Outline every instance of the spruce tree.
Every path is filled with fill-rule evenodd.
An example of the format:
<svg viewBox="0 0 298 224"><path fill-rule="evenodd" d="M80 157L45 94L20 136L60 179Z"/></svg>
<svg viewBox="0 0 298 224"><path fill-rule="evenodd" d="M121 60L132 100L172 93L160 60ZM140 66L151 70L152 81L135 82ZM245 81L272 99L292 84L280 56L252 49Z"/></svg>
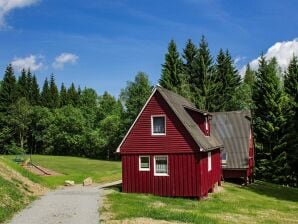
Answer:
<svg viewBox="0 0 298 224"><path fill-rule="evenodd" d="M39 86L37 82L36 76L34 75L33 74L32 78L30 90L30 100L29 100L31 105L35 106L40 104L40 91Z"/></svg>
<svg viewBox="0 0 298 224"><path fill-rule="evenodd" d="M41 104L42 106L50 108L51 106L50 104L51 100L51 96L49 84L47 77L44 82L43 88L41 94Z"/></svg>
<svg viewBox="0 0 298 224"><path fill-rule="evenodd" d="M16 79L14 73L13 68L11 64L9 64L6 69L3 80L1 85L0 94L0 112L4 112L6 113L11 105L15 103L17 99L17 88Z"/></svg>
<svg viewBox="0 0 298 224"><path fill-rule="evenodd" d="M210 91L210 76L212 72L213 68L213 60L209 49L208 44L204 36L202 36L197 53L193 62L193 73L192 73L189 81L190 85L190 88L193 100L192 100L198 108L205 110L208 109L208 99Z"/></svg>
<svg viewBox="0 0 298 224"><path fill-rule="evenodd" d="M244 83L252 87L255 80L255 72L251 69L250 64L247 64L245 73L244 78Z"/></svg>
<svg viewBox="0 0 298 224"><path fill-rule="evenodd" d="M74 84L75 83L72 83L67 92L68 97L68 101L69 103L70 104L74 106L78 105L79 100L79 96Z"/></svg>
<svg viewBox="0 0 298 224"><path fill-rule="evenodd" d="M49 85L50 93L50 97L51 99L49 103L51 109L52 108L58 108L59 106L59 94L57 86L55 82L55 79L53 73L50 78L50 87Z"/></svg>
<svg viewBox="0 0 298 224"><path fill-rule="evenodd" d="M60 91L60 107L61 107L65 106L69 104L67 90L64 84L65 83L62 83Z"/></svg>
<svg viewBox="0 0 298 224"><path fill-rule="evenodd" d="M254 103L254 109L253 113L254 117L254 132L256 140L256 173L259 178L263 178L272 181L279 182L278 177L282 173L281 171L286 165L286 159L284 156L282 144L282 128L285 122L282 111L282 93L281 84L278 75L278 68L276 60L273 58L268 63L263 55L262 55L259 61L259 67L256 74L256 81L254 82L254 86L252 96Z"/></svg>
<svg viewBox="0 0 298 224"><path fill-rule="evenodd" d="M181 79L180 77L183 71L182 68L183 64L181 59L177 50L176 43L172 40L171 40L168 47L168 51L165 56L165 62L162 66L162 72L161 77L159 81L160 85L165 88L173 91L178 92L177 89L179 89L181 85Z"/></svg>
<svg viewBox="0 0 298 224"><path fill-rule="evenodd" d="M287 122L285 130L284 128L285 135L284 140L285 138L286 145L288 162L291 170L291 174L288 179L288 184L298 187L298 137L297 139L298 133L297 129L298 125L298 58L294 55L290 62L284 78L284 86L285 92L289 98L288 110L287 108L286 113Z"/></svg>
<svg viewBox="0 0 298 224"><path fill-rule="evenodd" d="M217 57L215 66L214 70L210 79L210 93L208 103L208 107L209 111L226 111L237 110L239 106L236 98L237 94L237 90L239 89L241 82L241 78L234 66L233 61L230 54L228 50L225 53L221 48Z"/></svg>
<svg viewBox="0 0 298 224"><path fill-rule="evenodd" d="M18 79L17 83L18 91L18 97L25 97L27 101L29 98L29 91L28 80L27 73L25 69L22 69L21 74Z"/></svg>

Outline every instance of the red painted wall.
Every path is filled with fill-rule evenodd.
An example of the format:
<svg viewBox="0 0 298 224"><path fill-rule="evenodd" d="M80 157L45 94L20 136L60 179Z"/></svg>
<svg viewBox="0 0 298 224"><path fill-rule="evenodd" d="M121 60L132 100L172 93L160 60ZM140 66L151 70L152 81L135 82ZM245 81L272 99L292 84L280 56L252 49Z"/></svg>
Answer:
<svg viewBox="0 0 298 224"><path fill-rule="evenodd" d="M133 128L121 147L121 154L128 153L140 153L138 152L147 153L175 153L180 152L184 153L189 152L193 152L199 150L197 145L192 138L183 125L160 94L158 90L154 95L149 102ZM161 115L166 114L166 136L151 136L151 115Z"/></svg>
<svg viewBox="0 0 298 224"><path fill-rule="evenodd" d="M120 150L122 161L122 184L124 192L139 193L149 193L164 196L179 196L200 197L205 196L217 181L220 181L221 176L220 157L219 149L212 152L212 170L208 172L208 164L207 153L203 152L199 152L199 148L188 133L184 126L170 108L166 102L158 92L156 92L141 115L122 145ZM151 136L151 115L159 115L161 114L166 115L166 136ZM168 155L168 164L169 176L154 176L154 155ZM150 155L150 171L139 171L139 155Z"/></svg>

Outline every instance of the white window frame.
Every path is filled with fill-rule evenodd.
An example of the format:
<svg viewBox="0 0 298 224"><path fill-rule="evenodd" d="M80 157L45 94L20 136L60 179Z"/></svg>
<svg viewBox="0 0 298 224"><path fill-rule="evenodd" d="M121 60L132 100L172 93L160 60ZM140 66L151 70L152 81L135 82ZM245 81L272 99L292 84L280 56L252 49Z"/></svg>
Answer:
<svg viewBox="0 0 298 224"><path fill-rule="evenodd" d="M208 171L211 171L212 169L212 156L211 152L208 152Z"/></svg>
<svg viewBox="0 0 298 224"><path fill-rule="evenodd" d="M169 169L169 164L168 155L157 155L155 156L154 157L154 176L169 176L169 171L168 173ZM165 157L167 161L167 172L165 173L156 173L156 158L157 158L159 157Z"/></svg>
<svg viewBox="0 0 298 224"><path fill-rule="evenodd" d="M206 115L205 120L205 129L208 134L209 131L209 126L208 122L208 118Z"/></svg>
<svg viewBox="0 0 298 224"><path fill-rule="evenodd" d="M221 161L222 165L226 165L227 164L228 156L227 152L222 152L226 154L226 159L224 160L225 159L221 159Z"/></svg>
<svg viewBox="0 0 298 224"><path fill-rule="evenodd" d="M166 134L166 116L162 114L163 115L152 115L151 118L151 135L154 136L165 136ZM153 120L155 117L164 117L164 124L165 132L163 133L154 133Z"/></svg>
<svg viewBox="0 0 298 224"><path fill-rule="evenodd" d="M139 171L150 171L150 156L148 155L149 156L145 155L141 155L143 156L139 156ZM148 162L149 160L149 164L148 168L142 168L141 165L141 158L145 158L144 157L149 159Z"/></svg>

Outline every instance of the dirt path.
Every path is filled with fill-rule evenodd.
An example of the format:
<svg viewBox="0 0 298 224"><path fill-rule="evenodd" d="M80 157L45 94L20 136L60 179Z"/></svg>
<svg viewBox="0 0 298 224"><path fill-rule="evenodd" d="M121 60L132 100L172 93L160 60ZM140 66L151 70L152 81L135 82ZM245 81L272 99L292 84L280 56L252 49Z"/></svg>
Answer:
<svg viewBox="0 0 298 224"><path fill-rule="evenodd" d="M101 197L102 191L99 186L89 186L85 187L78 185L71 187L67 187L59 189L49 192L43 196L39 199L35 201L24 210L15 216L10 223L13 224L80 224L86 223L91 224L99 224L99 214L98 212L101 201Z"/></svg>

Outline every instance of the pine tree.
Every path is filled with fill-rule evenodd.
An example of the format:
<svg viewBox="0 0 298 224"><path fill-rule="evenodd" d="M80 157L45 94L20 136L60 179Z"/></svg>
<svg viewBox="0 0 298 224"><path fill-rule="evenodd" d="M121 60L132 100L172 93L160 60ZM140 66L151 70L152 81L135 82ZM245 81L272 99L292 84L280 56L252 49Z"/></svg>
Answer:
<svg viewBox="0 0 298 224"><path fill-rule="evenodd" d="M28 80L27 73L25 69L22 69L21 74L18 79L17 83L18 93L18 97L25 97L27 101L29 98L29 91Z"/></svg>
<svg viewBox="0 0 298 224"><path fill-rule="evenodd" d="M256 139L256 172L258 177L273 181L279 182L279 176L281 176L286 166L286 160L281 141L282 137L281 136L285 121L283 117L282 108L282 93L281 84L278 75L278 68L276 60L273 58L268 63L263 55L262 55L259 61L259 67L256 76L256 82L255 80L252 96L255 108L253 112L254 116L254 131Z"/></svg>
<svg viewBox="0 0 298 224"><path fill-rule="evenodd" d="M184 60L183 68L183 72L184 76L181 79L182 84L181 85L181 90L179 91L181 95L182 95L190 100L192 100L191 92L190 87L191 81L190 83L191 77L193 77L196 71L195 64L195 60L197 53L198 52L196 47L192 41L193 40L189 39L186 44L185 48L183 50L183 54L182 56Z"/></svg>
<svg viewBox="0 0 298 224"><path fill-rule="evenodd" d="M50 97L51 99L49 103L51 109L52 108L58 108L59 106L59 94L57 86L55 82L55 79L53 73L50 78L50 84L49 88L50 90Z"/></svg>
<svg viewBox="0 0 298 224"><path fill-rule="evenodd" d="M237 110L239 106L237 103L236 95L237 97L237 91L240 86L241 82L241 78L238 73L234 66L233 61L230 54L228 50L225 52L221 49L220 49L216 62L214 70L210 79L210 87L212 95L209 96L208 104L209 111L226 111Z"/></svg>
<svg viewBox="0 0 298 224"><path fill-rule="evenodd" d="M73 82L68 90L68 92L67 92L69 104L73 105L74 106L78 105L79 100L79 96L74 84Z"/></svg>
<svg viewBox="0 0 298 224"><path fill-rule="evenodd" d="M287 122L286 127L284 130L285 137L284 137L286 144L288 162L291 170L291 175L288 179L288 183L293 186L298 186L298 138L297 140L298 133L297 129L298 125L298 58L294 55L290 62L284 78L284 86L285 92L289 98L288 110L287 108L286 113Z"/></svg>
<svg viewBox="0 0 298 224"><path fill-rule="evenodd" d="M190 85L190 88L193 100L192 100L198 108L205 110L208 109L208 99L210 91L210 76L212 72L213 68L213 60L209 49L208 44L204 36L202 36L197 53L195 56L195 60L193 61L193 65L194 71L191 76L189 81Z"/></svg>
<svg viewBox="0 0 298 224"><path fill-rule="evenodd" d="M247 64L245 73L244 78L244 83L252 87L255 80L255 72L251 69L250 64Z"/></svg>
<svg viewBox="0 0 298 224"><path fill-rule="evenodd" d="M68 96L66 87L65 87L64 83L62 83L60 91L60 107L61 107L65 106L69 104Z"/></svg>
<svg viewBox="0 0 298 224"><path fill-rule="evenodd" d="M182 61L177 50L176 43L172 40L171 40L168 47L168 51L165 56L165 62L162 66L162 72L161 77L159 81L160 85L167 89L177 92L179 92L177 90L181 85L181 79L180 77L183 71L182 68Z"/></svg>
<svg viewBox="0 0 298 224"><path fill-rule="evenodd" d="M44 82L43 88L41 94L41 104L42 106L50 108L51 106L50 104L51 100L51 96L49 84L47 77Z"/></svg>
<svg viewBox="0 0 298 224"><path fill-rule="evenodd" d="M0 94L0 112L4 112L6 113L11 105L15 103L17 99L17 88L16 79L14 73L13 68L11 64L9 64L6 69L3 80L1 85Z"/></svg>
<svg viewBox="0 0 298 224"><path fill-rule="evenodd" d="M34 75L33 74L32 78L30 90L30 100L29 100L31 105L35 106L40 104L40 91L39 86L37 82L36 76ZM29 70L28 72L30 72Z"/></svg>

